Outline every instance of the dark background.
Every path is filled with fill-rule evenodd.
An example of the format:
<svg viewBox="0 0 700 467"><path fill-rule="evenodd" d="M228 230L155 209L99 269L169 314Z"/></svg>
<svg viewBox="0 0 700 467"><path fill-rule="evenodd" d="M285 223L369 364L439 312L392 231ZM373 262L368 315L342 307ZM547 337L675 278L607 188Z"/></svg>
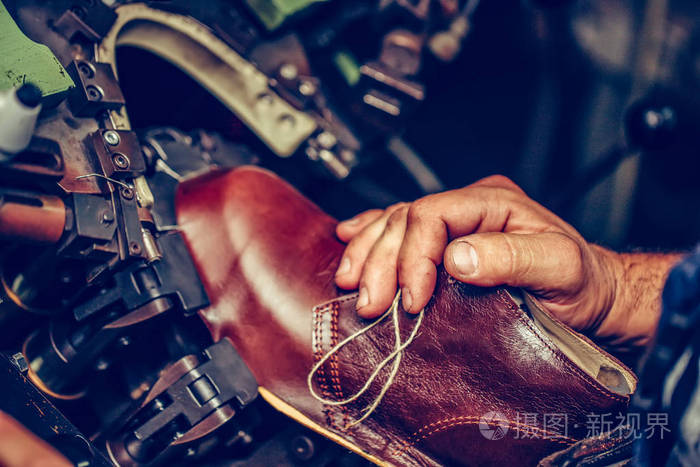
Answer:
<svg viewBox="0 0 700 467"><path fill-rule="evenodd" d="M460 187L491 174L500 173L511 177L533 197L569 221L590 240L621 249L687 249L700 239L700 184L695 180L700 168L697 94L700 83L700 34L697 1L628 0L537 2L514 0L482 1L474 14L471 29L457 60L449 64L428 64L432 72L426 74L427 98L407 122L400 136L432 168L447 189ZM229 134L232 140L249 138L239 127L232 134L232 118L222 106L175 68L144 51L122 48L119 57L119 73L135 128L169 124L183 129L204 128ZM423 195L395 160L371 146L363 155L363 165L345 182L309 180L291 174L289 178L325 209L341 219L368 208L419 197ZM675 121L661 145L644 141L643 129L631 134L624 121L633 106L672 107ZM343 39L359 55L377 53L364 24L348 28ZM284 32L306 31L327 20L335 1L289 26ZM344 90L335 76L321 76L325 90L342 105ZM325 57L309 55L315 70L323 71ZM609 156L613 161L597 173L590 171ZM263 164L277 169L279 162L263 154ZM264 153L265 149L251 140L253 150Z"/></svg>

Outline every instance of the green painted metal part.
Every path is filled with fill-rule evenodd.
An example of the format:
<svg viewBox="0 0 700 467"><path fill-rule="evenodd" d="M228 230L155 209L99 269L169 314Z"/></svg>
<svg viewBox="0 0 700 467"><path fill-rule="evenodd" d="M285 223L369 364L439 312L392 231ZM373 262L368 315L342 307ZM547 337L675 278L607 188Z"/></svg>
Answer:
<svg viewBox="0 0 700 467"><path fill-rule="evenodd" d="M1 0L0 2L0 91L21 85L25 82L31 82L41 89L45 104L59 101L68 90L74 87L74 83L62 65L48 47L30 40L20 29Z"/></svg>
<svg viewBox="0 0 700 467"><path fill-rule="evenodd" d="M324 2L330 0L246 0L247 4L267 29L271 31L282 25L286 19L314 4Z"/></svg>
<svg viewBox="0 0 700 467"><path fill-rule="evenodd" d="M349 85L352 86L356 85L359 81L361 76L360 68L352 54L347 51L339 51L334 54L333 59L336 66Z"/></svg>

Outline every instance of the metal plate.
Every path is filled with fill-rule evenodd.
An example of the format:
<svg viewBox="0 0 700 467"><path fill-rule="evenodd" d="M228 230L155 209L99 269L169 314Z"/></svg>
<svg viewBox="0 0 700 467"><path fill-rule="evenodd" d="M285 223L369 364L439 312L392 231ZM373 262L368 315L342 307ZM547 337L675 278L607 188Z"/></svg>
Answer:
<svg viewBox="0 0 700 467"><path fill-rule="evenodd" d="M149 51L172 63L193 78L216 97L239 118L276 154L283 157L291 156L317 127L315 120L305 113L298 111L276 94L270 87L266 76L217 37L205 26L194 19L136 4L120 6L117 10L119 16L115 25L99 47L100 61L114 63L116 46L133 46Z"/></svg>

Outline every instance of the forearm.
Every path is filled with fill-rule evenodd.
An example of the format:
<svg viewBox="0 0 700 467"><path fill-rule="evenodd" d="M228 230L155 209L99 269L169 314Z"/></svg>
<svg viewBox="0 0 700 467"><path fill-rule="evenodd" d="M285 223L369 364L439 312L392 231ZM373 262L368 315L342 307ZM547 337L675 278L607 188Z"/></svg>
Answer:
<svg viewBox="0 0 700 467"><path fill-rule="evenodd" d="M605 249L605 253L610 258L615 284L615 300L606 317L601 324L597 334L606 345L631 351L644 347L649 344L655 333L661 313L661 295L670 269L684 256L678 253L615 253Z"/></svg>

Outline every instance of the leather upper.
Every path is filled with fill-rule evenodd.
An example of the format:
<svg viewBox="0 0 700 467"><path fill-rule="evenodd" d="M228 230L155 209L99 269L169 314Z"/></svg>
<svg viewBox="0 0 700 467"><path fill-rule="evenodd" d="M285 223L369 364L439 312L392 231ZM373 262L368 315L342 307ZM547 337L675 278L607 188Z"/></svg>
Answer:
<svg viewBox="0 0 700 467"><path fill-rule="evenodd" d="M215 340L228 336L262 386L324 428L339 435L378 459L398 465L473 465L530 464L585 437L592 417L605 413L610 421L627 409L628 397L612 392L572 362L534 322L505 288L483 289L456 282L441 269L435 294L428 305L417 336L404 352L398 374L374 414L354 428L348 426L376 396L390 371L385 368L367 393L346 407L330 407L311 397L305 381L312 365L341 340L368 324L355 313L356 294L348 295L334 286L334 274L344 247L334 236L336 222L275 175L256 168L245 168L217 173L183 183L177 197L178 222L183 231L212 304L201 313ZM389 318L344 347L321 367L314 380L316 391L327 398L341 400L358 391L375 367L394 349L394 331ZM405 340L415 323L415 317L400 310L400 329Z"/></svg>

